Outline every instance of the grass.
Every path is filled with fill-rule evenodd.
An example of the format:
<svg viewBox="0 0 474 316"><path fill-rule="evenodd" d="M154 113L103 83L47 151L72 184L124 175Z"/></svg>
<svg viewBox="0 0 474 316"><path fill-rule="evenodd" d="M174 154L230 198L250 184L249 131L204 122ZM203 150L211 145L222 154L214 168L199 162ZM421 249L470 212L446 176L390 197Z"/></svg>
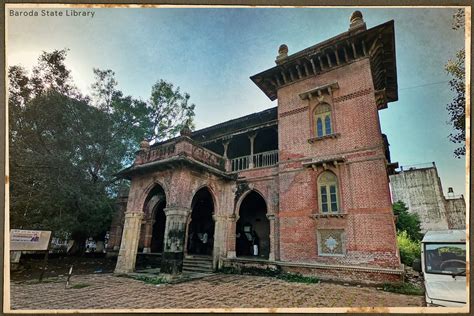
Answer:
<svg viewBox="0 0 474 316"><path fill-rule="evenodd" d="M424 295L424 291L421 287L408 283L384 283L383 286L383 290L387 292L391 292L396 293L408 295Z"/></svg>
<svg viewBox="0 0 474 316"><path fill-rule="evenodd" d="M90 286L90 284L80 283L76 284L75 284L70 287L73 289L80 289Z"/></svg>
<svg viewBox="0 0 474 316"><path fill-rule="evenodd" d="M220 273L229 274L235 274L248 275L259 276L272 277L283 280L288 282L307 283L312 283L312 284L320 282L318 278L311 276L304 276L299 273L294 273L284 272L280 269L263 268L251 267L243 267L240 269L233 267L224 267L219 270Z"/></svg>
<svg viewBox="0 0 474 316"><path fill-rule="evenodd" d="M158 276L140 275L131 275L130 278L132 278L136 280L145 282L147 284L154 284L152 285L164 284L168 282L162 278Z"/></svg>

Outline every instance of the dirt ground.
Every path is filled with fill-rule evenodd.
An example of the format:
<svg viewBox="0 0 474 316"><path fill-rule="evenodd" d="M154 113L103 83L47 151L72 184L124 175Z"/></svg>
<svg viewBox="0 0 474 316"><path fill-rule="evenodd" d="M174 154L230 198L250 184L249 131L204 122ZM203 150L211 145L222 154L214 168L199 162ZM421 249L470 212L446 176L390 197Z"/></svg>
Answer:
<svg viewBox="0 0 474 316"><path fill-rule="evenodd" d="M50 254L48 260L48 264L43 278L60 277L67 275L71 266L73 266L73 275L78 275L104 273L112 273L115 267L116 262L116 258L105 258L105 256L101 254L97 255L91 255L87 254L83 256L62 256ZM42 270L44 262L44 255L22 255L19 268L17 271L11 271L10 277L12 281L19 281L38 280Z"/></svg>

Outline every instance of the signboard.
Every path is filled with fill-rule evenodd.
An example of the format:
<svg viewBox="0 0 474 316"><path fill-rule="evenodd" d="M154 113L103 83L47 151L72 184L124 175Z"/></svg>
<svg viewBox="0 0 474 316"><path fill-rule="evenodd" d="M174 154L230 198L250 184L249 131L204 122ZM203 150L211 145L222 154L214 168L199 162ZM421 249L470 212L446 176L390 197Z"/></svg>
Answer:
<svg viewBox="0 0 474 316"><path fill-rule="evenodd" d="M24 230L12 229L10 232L10 251L44 251L48 250L48 248L51 236L51 231L28 230Z"/></svg>

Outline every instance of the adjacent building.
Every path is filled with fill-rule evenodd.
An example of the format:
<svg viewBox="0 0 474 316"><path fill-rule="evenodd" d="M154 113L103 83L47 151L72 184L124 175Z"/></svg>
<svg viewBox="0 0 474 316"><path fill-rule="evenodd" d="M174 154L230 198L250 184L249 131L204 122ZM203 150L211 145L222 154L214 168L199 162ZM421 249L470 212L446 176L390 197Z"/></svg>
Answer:
<svg viewBox="0 0 474 316"><path fill-rule="evenodd" d="M400 201L404 202L410 212L418 214L421 222L422 233L432 230L466 229L466 205L463 195L454 195L452 188L449 188L449 194L445 197L435 163L433 163L407 167L402 167L390 176L390 182L392 194L392 198L394 202Z"/></svg>

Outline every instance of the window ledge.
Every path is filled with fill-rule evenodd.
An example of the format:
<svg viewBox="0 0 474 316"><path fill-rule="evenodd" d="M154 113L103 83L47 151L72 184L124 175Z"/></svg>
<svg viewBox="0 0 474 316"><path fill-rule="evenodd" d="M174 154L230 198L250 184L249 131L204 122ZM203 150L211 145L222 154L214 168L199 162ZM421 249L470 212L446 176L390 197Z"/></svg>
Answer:
<svg viewBox="0 0 474 316"><path fill-rule="evenodd" d="M311 214L309 217L313 219L324 218L343 218L347 216L347 213L342 213L343 212L339 213L319 213Z"/></svg>
<svg viewBox="0 0 474 316"><path fill-rule="evenodd" d="M314 143L314 142L330 138L336 138L340 137L340 133L335 133L326 135L323 136L310 138L308 139L308 143Z"/></svg>

